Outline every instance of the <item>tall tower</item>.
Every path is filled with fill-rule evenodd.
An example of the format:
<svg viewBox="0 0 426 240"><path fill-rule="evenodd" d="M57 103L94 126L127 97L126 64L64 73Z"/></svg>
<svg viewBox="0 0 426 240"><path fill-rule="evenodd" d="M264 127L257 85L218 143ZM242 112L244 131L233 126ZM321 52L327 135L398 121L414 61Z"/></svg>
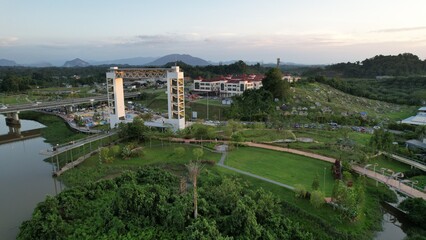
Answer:
<svg viewBox="0 0 426 240"><path fill-rule="evenodd" d="M117 67L111 67L109 71L106 74L108 101L108 106L110 110L110 127L113 128L120 122L125 121L125 107L123 83L123 77L127 80L137 80L143 78L148 78L159 77L167 80L168 117L166 123L171 124L175 130L181 129L185 128L185 114L184 91L184 73L180 71L179 66L174 66L170 68L136 68L120 69Z"/></svg>
<svg viewBox="0 0 426 240"><path fill-rule="evenodd" d="M124 97L123 78L115 73L118 71L118 67L111 67L109 72L106 73L107 86L108 106L110 113L110 127L113 128L117 126L117 124L124 120L125 120L125 110Z"/></svg>
<svg viewBox="0 0 426 240"><path fill-rule="evenodd" d="M276 68L279 68L280 62L280 58L277 58L277 64Z"/></svg>
<svg viewBox="0 0 426 240"><path fill-rule="evenodd" d="M180 71L178 66L171 66L171 70L167 71L167 84L168 106L168 123L172 124L175 130L185 128L185 108L184 97L185 99L184 92L184 74Z"/></svg>

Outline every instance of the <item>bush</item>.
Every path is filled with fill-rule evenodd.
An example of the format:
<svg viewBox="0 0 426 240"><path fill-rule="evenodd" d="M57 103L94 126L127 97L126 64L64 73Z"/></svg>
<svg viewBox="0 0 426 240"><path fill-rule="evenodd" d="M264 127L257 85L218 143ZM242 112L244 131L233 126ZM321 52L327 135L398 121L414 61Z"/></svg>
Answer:
<svg viewBox="0 0 426 240"><path fill-rule="evenodd" d="M298 198L306 198L308 194L306 193L308 193L305 187L306 186L304 186L300 184L296 184L295 187L294 192L295 190L295 196Z"/></svg>
<svg viewBox="0 0 426 240"><path fill-rule="evenodd" d="M323 192L316 190L312 192L310 198L310 203L316 208L318 208L322 206L325 202L325 197Z"/></svg>

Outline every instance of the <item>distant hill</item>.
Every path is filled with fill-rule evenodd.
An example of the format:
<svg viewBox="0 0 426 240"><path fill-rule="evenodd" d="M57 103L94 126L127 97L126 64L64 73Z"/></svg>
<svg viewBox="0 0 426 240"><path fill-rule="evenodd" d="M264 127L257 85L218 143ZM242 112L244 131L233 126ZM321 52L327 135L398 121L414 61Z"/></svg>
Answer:
<svg viewBox="0 0 426 240"><path fill-rule="evenodd" d="M78 58L75 59L70 61L65 62L63 66L64 67L86 67L91 65L89 63L82 60Z"/></svg>
<svg viewBox="0 0 426 240"><path fill-rule="evenodd" d="M99 61L95 61L89 62L93 65L111 65L115 64L120 65L133 65L137 66L144 65L153 61L157 59L156 57L136 57L132 58L118 59L113 60Z"/></svg>
<svg viewBox="0 0 426 240"><path fill-rule="evenodd" d="M378 55L360 62L350 63L352 62L333 64L328 66L318 75L335 76L369 78L373 78L377 76L401 76L424 75L426 74L426 60L422 60L416 55L409 53L402 53L404 54L392 55Z"/></svg>
<svg viewBox="0 0 426 240"><path fill-rule="evenodd" d="M0 59L0 66L18 66L18 65L15 61L6 59Z"/></svg>
<svg viewBox="0 0 426 240"><path fill-rule="evenodd" d="M53 65L51 63L47 62L36 62L38 63L26 64L25 65L25 66L30 67L42 68L45 67L52 67Z"/></svg>
<svg viewBox="0 0 426 240"><path fill-rule="evenodd" d="M206 66L211 64L207 61L200 58L195 57L185 54L171 54L162 57L152 62L146 64L144 65L153 66L162 66L166 64L171 62L180 61L192 66Z"/></svg>

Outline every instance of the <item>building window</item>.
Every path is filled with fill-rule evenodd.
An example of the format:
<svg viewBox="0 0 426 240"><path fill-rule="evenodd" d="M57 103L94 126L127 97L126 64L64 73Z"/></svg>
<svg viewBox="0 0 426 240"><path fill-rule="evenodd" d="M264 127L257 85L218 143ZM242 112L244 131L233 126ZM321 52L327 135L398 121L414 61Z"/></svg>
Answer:
<svg viewBox="0 0 426 240"><path fill-rule="evenodd" d="M199 82L195 82L194 90L195 89L199 89L200 87L200 83Z"/></svg>

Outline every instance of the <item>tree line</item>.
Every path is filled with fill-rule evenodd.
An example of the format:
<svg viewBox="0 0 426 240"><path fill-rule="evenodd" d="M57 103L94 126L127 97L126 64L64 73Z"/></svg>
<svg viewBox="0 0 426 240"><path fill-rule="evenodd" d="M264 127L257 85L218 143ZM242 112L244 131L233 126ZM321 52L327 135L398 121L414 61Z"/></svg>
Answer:
<svg viewBox="0 0 426 240"><path fill-rule="evenodd" d="M85 239L89 238L98 239L314 239L314 234L306 231L304 227L288 219L282 213L283 209L279 200L270 193L263 190L251 190L233 179L209 176L205 176L198 183L198 218L193 217L192 195L190 190L185 190L186 184L183 189L179 188L180 178L158 168L147 168L134 172L128 172L119 177L65 190L56 197L49 197L37 206L30 220L23 222L17 239Z"/></svg>
<svg viewBox="0 0 426 240"><path fill-rule="evenodd" d="M334 64L321 68L317 68L309 70L305 73L308 76L312 76L313 74L330 76L337 76L355 78L370 78L378 76L405 76L422 75L426 74L426 60L422 60L416 55L409 53L402 53L404 54L392 55L377 55L371 58L366 59L360 63L360 61L343 63Z"/></svg>

